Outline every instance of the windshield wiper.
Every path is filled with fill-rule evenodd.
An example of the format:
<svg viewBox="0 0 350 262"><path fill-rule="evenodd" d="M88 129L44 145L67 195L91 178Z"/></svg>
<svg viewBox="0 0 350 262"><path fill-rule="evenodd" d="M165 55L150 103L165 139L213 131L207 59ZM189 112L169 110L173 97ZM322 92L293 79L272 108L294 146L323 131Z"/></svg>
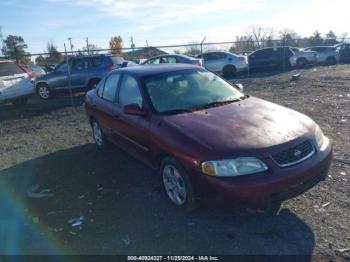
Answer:
<svg viewBox="0 0 350 262"><path fill-rule="evenodd" d="M215 107L217 106L231 103L240 101L242 100L237 98L235 99L220 101L216 101L203 105L197 106L190 109L192 110L196 110L208 108Z"/></svg>
<svg viewBox="0 0 350 262"><path fill-rule="evenodd" d="M186 109L173 109L175 110L170 110L162 112L160 113L163 114L168 115L175 114L188 113L193 111L194 110Z"/></svg>

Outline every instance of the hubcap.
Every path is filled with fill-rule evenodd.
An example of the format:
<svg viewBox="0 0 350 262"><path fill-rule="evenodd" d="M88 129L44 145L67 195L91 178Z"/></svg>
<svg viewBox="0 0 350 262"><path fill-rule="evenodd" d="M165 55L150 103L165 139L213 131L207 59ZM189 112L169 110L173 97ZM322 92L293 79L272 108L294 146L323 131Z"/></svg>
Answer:
<svg viewBox="0 0 350 262"><path fill-rule="evenodd" d="M184 181L177 168L171 165L166 165L163 170L163 180L164 184L167 194L172 201L173 202L177 205L183 205L186 200L186 195L187 195Z"/></svg>
<svg viewBox="0 0 350 262"><path fill-rule="evenodd" d="M102 134L101 130L99 126L96 122L93 122L93 136L95 141L98 146L102 146L103 141L102 138Z"/></svg>
<svg viewBox="0 0 350 262"><path fill-rule="evenodd" d="M41 86L40 88L39 86L39 93L40 97L44 98L45 99L49 98L49 93L50 93L49 89L45 86Z"/></svg>

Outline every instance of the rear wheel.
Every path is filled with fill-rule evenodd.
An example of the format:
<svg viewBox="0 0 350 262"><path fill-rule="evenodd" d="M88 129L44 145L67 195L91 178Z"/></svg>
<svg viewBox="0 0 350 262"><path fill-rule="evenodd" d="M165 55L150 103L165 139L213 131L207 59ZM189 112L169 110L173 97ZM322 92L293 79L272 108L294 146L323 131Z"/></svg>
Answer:
<svg viewBox="0 0 350 262"><path fill-rule="evenodd" d="M93 119L91 122L92 132L93 138L95 142L99 149L103 150L108 148L110 145L109 141L107 140L99 124L96 120Z"/></svg>
<svg viewBox="0 0 350 262"><path fill-rule="evenodd" d="M28 99L29 98L24 97L23 98L19 98L15 100L12 101L12 104L15 106L22 106L26 104Z"/></svg>
<svg viewBox="0 0 350 262"><path fill-rule="evenodd" d="M184 170L180 164L172 157L166 157L161 164L160 171L162 176L163 184L166 193L171 202L177 206L187 211L191 211L195 209L198 205L196 201L190 181Z"/></svg>
<svg viewBox="0 0 350 262"><path fill-rule="evenodd" d="M223 68L222 73L224 77L230 77L235 75L236 74L236 70L235 66L231 65L227 65Z"/></svg>
<svg viewBox="0 0 350 262"><path fill-rule="evenodd" d="M306 66L307 62L308 61L304 58L299 58L296 63L297 63L297 67L301 68Z"/></svg>
<svg viewBox="0 0 350 262"><path fill-rule="evenodd" d="M47 84L41 83L39 85L38 83L37 89L37 93L41 99L47 100L48 99L52 97L51 91L48 86Z"/></svg>

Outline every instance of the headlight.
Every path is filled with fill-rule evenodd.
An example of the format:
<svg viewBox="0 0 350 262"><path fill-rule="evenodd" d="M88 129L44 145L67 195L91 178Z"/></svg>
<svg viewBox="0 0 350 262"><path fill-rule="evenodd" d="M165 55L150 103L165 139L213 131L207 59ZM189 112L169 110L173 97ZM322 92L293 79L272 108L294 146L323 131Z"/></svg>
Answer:
<svg viewBox="0 0 350 262"><path fill-rule="evenodd" d="M325 137L321 129L318 125L316 125L315 136L316 142L319 148L320 149L321 149L324 142Z"/></svg>
<svg viewBox="0 0 350 262"><path fill-rule="evenodd" d="M212 161L206 161L201 164L202 173L213 176L222 176L227 177L238 176L256 173L264 171L268 169L264 163L258 159L253 157L241 157L239 158L222 160Z"/></svg>

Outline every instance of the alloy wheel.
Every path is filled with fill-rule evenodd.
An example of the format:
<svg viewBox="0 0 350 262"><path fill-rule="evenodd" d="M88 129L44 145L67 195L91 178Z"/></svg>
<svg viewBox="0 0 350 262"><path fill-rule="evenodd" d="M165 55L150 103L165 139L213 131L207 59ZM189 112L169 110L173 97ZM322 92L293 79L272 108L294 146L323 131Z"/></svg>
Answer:
<svg viewBox="0 0 350 262"><path fill-rule="evenodd" d="M48 99L50 96L50 91L48 87L44 85L40 85L42 86L39 86L38 91L39 96L43 99Z"/></svg>
<svg viewBox="0 0 350 262"><path fill-rule="evenodd" d="M184 204L186 200L187 194L185 183L178 169L172 165L166 165L164 168L162 173L163 177L163 181L166 192L171 201L177 205L180 206Z"/></svg>
<svg viewBox="0 0 350 262"><path fill-rule="evenodd" d="M93 135L94 139L96 143L99 147L102 147L103 143L102 131L101 130L97 122L95 120L92 125Z"/></svg>

